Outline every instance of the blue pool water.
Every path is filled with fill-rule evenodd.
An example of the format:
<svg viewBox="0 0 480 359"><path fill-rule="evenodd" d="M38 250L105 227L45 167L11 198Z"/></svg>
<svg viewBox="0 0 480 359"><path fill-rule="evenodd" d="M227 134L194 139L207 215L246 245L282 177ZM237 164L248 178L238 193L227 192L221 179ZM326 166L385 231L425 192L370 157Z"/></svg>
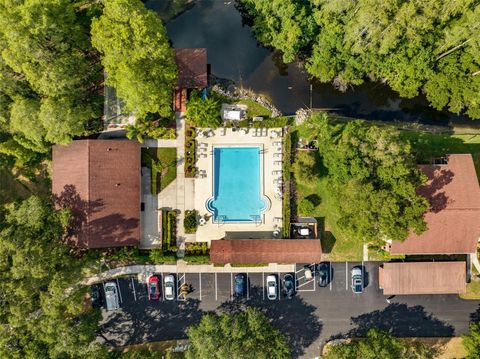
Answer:
<svg viewBox="0 0 480 359"><path fill-rule="evenodd" d="M260 170L260 147L218 147L214 149L214 172L213 197L208 203L209 210L213 213L214 221L237 222L251 222L255 220L255 216L260 216L266 205L261 195Z"/></svg>

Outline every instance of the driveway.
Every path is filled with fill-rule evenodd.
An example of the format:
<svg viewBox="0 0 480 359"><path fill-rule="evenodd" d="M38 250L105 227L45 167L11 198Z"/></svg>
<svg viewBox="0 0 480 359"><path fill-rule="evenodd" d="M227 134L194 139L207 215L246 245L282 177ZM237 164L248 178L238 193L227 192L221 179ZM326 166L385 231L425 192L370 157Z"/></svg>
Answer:
<svg viewBox="0 0 480 359"><path fill-rule="evenodd" d="M389 304L378 287L378 262L364 262L364 266L368 277L364 294L354 294L350 288L350 272L353 267L363 263L332 263L332 281L325 287L320 288L315 280L305 280L303 264L296 265L297 293L291 301L281 295L274 301L267 300L265 292L265 278L269 273L248 273L248 290L244 298L232 298L235 273L180 273L176 275L179 285L184 282L192 285L193 291L186 300L179 298L171 303L163 299L155 302L148 301L145 285L132 278L120 279L119 283L123 303L119 311L104 313L100 339L113 346L168 339L184 338L188 326L197 323L206 311L233 311L249 306L259 308L271 319L272 324L287 335L294 357L312 358L317 356L324 343L333 338L354 335L362 335L372 327L386 329L399 336L452 336L466 333L471 316L478 315L480 301L464 301L453 295L396 296ZM285 273L276 273L278 279ZM162 279L165 273L158 273Z"/></svg>

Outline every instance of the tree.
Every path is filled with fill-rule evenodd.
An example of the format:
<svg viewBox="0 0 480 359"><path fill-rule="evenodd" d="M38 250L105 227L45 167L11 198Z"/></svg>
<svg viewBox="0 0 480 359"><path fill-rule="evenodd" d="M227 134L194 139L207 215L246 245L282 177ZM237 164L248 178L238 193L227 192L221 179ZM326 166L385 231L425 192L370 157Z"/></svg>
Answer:
<svg viewBox="0 0 480 359"><path fill-rule="evenodd" d="M366 338L362 339L355 339L348 343L332 345L330 352L325 357L325 359L355 359L359 358L366 359L374 359L378 358L387 359L394 359L403 358L414 359L416 358L421 359L434 358L436 353L434 349L428 347L424 344L418 342L408 343L403 342L386 332L376 329L370 329L367 334Z"/></svg>
<svg viewBox="0 0 480 359"><path fill-rule="evenodd" d="M454 113L464 113L473 118L480 118L478 85L480 80L480 33L477 26L480 21L480 3L462 0L442 2L431 0L422 1L408 0L399 1L387 0L332 1L324 0L307 1L301 0L290 0L281 2L258 0L242 0L244 8L253 19L253 30L259 41L283 51L285 61L291 61L297 56L305 60L307 71L322 82L331 82L342 92L369 79L386 83L403 97L411 98L425 92L428 99L436 109L447 108Z"/></svg>
<svg viewBox="0 0 480 359"><path fill-rule="evenodd" d="M190 327L187 332L190 343L190 347L186 354L186 358L204 359L217 358L266 358L289 358L290 354L287 342L285 336L271 326L265 316L256 309L249 308L244 312L229 314L223 314L219 316L212 314L205 314L198 325Z"/></svg>
<svg viewBox="0 0 480 359"><path fill-rule="evenodd" d="M54 210L51 204L37 197L33 196L22 202L9 206L7 213L0 223L0 358L47 358L72 357L87 358L102 357L105 353L105 349L94 343L100 317L99 311L85 311L83 299L88 288L75 286L82 264L81 260L71 258L68 254L69 248L61 242L69 217L68 210Z"/></svg>
<svg viewBox="0 0 480 359"><path fill-rule="evenodd" d="M137 117L142 118L149 113L158 113L163 117L169 117L172 112L172 92L177 74L173 51L169 44L164 25L154 12L146 9L143 3L139 0L113 0L105 2L102 16L97 19L93 19L91 33L93 46L103 54L102 63L107 74L106 83L115 88L119 97L125 101L125 110L134 112Z"/></svg>
<svg viewBox="0 0 480 359"><path fill-rule="evenodd" d="M332 193L340 213L339 226L352 236L377 243L386 239L405 240L411 229L420 235L426 228L423 216L429 205L427 200L416 193L417 188L425 183L426 179L416 166L410 144L400 138L398 132L390 128L367 125L362 120L336 124L326 116L315 115L309 121L312 130L317 133L320 152L324 166L328 169L329 189Z"/></svg>
<svg viewBox="0 0 480 359"><path fill-rule="evenodd" d="M186 117L190 122L193 126L207 128L217 128L222 124L221 113L220 115L221 108L221 104L219 100L215 98L213 94L205 99L202 99L198 91L194 91L190 96L187 105Z"/></svg>
<svg viewBox="0 0 480 359"><path fill-rule="evenodd" d="M468 354L467 359L480 359L480 323L477 322L470 324L470 333L463 336L463 344Z"/></svg>

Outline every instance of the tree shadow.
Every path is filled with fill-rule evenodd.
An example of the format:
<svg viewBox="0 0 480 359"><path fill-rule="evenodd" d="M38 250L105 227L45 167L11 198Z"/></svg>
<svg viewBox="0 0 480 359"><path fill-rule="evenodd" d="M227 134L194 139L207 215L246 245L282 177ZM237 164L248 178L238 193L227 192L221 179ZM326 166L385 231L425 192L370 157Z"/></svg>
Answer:
<svg viewBox="0 0 480 359"><path fill-rule="evenodd" d="M444 192L439 192L454 179L454 173L450 170L443 169L439 166L429 166L427 167L423 167L422 171L424 172L431 181L430 184L424 186L419 189L418 193L428 199L431 207L431 212L437 213L446 208L448 204L449 199Z"/></svg>
<svg viewBox="0 0 480 359"><path fill-rule="evenodd" d="M178 339L187 337L187 330L189 326L198 324L204 312L199 309L200 300L190 298L183 302L169 301L148 302L147 306L138 302L125 306L120 310L108 313L99 330L98 339L110 347L115 347L157 341Z"/></svg>
<svg viewBox="0 0 480 359"><path fill-rule="evenodd" d="M424 306L418 306L409 307L405 304L393 303L382 310L378 310L355 317L351 318L351 323L357 327L342 335L337 335L336 338L343 337L364 337L369 329L375 328L390 332L392 335L400 337L447 337L455 335L455 331L453 326L442 321L425 312Z"/></svg>
<svg viewBox="0 0 480 359"><path fill-rule="evenodd" d="M223 303L219 308L222 312L233 313L244 310L248 307L255 307L265 314L269 319L272 325L286 335L293 358L297 358L304 354L304 349L308 347L320 336L323 326L319 319L315 313L316 308L308 304L299 295L294 295L291 299L287 299L282 296L280 301L274 300L263 299L262 288L254 286L250 290L250 298L235 298L231 301Z"/></svg>
<svg viewBox="0 0 480 359"><path fill-rule="evenodd" d="M323 253L331 253L335 245L336 241L336 239L332 232L325 230L325 217L314 217L317 221L318 226L318 230L320 234L320 238L321 242L322 250Z"/></svg>

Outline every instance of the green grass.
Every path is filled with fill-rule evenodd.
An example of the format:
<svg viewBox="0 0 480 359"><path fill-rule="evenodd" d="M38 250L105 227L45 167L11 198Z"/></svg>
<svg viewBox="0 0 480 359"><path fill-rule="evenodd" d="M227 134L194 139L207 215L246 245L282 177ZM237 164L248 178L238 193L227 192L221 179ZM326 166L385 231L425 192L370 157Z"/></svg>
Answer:
<svg viewBox="0 0 480 359"><path fill-rule="evenodd" d="M472 279L471 283L467 283L467 289L466 293L458 295L463 299L472 300L476 300L480 299L480 280L476 280Z"/></svg>
<svg viewBox="0 0 480 359"><path fill-rule="evenodd" d="M301 166L294 166L294 173L297 195L297 204L303 199L318 195L320 202L311 213L302 213L302 215L308 215L316 218L319 224L319 231L321 235L322 249L328 260L335 261L358 261L362 259L363 245L361 241L350 238L341 231L337 224L339 218L339 214L332 197L327 189L327 179L325 175L325 170L320 163L319 153L315 151L297 151L296 158L296 162L300 161L306 157L315 157L315 168L319 170L313 178L304 175Z"/></svg>
<svg viewBox="0 0 480 359"><path fill-rule="evenodd" d="M417 159L419 163L430 163L430 160L435 157L440 157L449 154L469 153L472 154L477 174L480 178L480 135L461 135L433 134L424 132L410 131L401 131L401 137L410 141L414 150L417 154Z"/></svg>
<svg viewBox="0 0 480 359"><path fill-rule="evenodd" d="M249 99L243 99L237 102L239 104L243 104L248 106L247 112L247 116L248 118L252 118L257 116L261 116L265 118L269 118L271 115L271 111L265 107L254 101Z"/></svg>
<svg viewBox="0 0 480 359"><path fill-rule="evenodd" d="M152 170L152 194L156 195L168 186L172 181L176 179L176 148L141 148L141 154L142 166L146 166Z"/></svg>

